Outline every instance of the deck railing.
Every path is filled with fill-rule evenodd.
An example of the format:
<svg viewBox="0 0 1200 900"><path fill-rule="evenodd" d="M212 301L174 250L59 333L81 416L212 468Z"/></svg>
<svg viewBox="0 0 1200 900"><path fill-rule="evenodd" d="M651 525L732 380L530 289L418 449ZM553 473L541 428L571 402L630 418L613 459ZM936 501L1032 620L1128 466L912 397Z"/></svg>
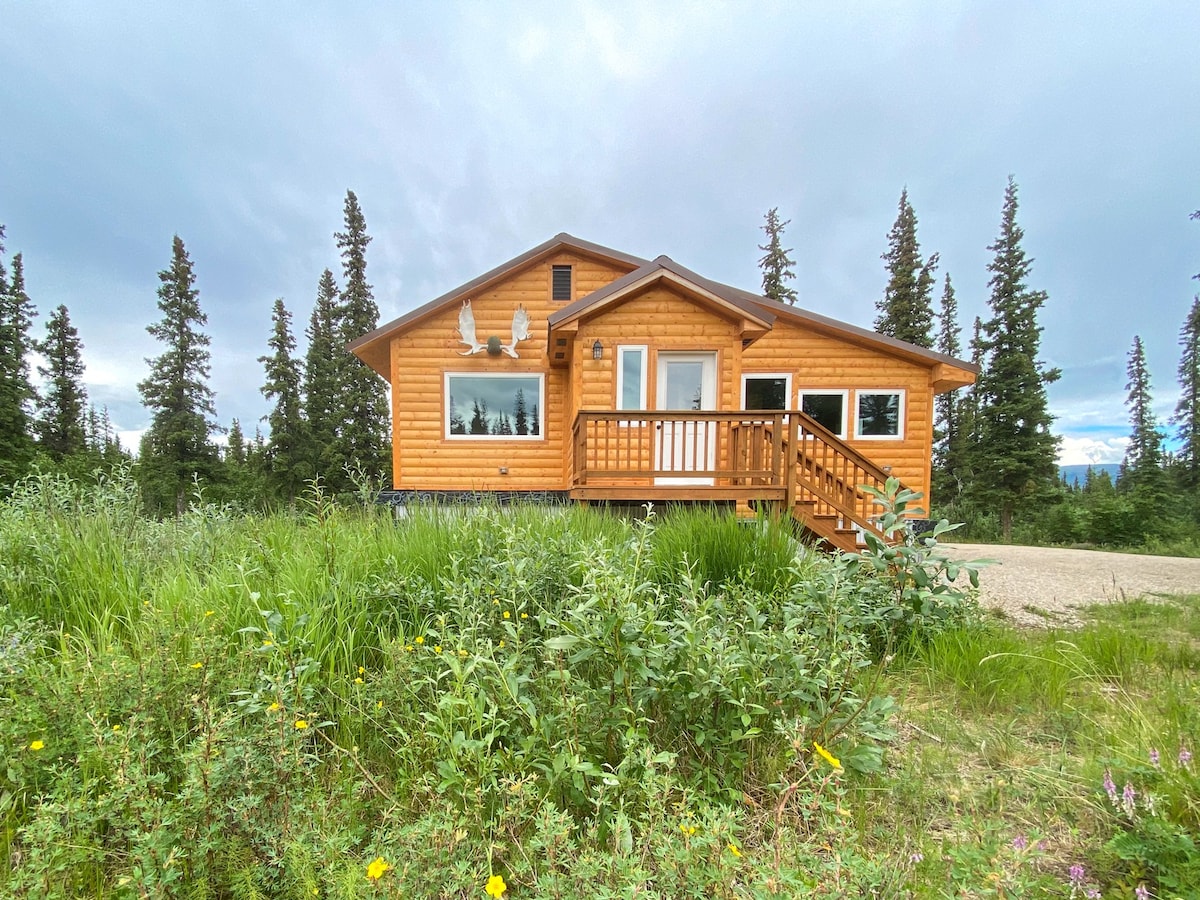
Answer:
<svg viewBox="0 0 1200 900"><path fill-rule="evenodd" d="M581 489L633 489L635 485L676 486L678 497L732 497L782 502L789 510L840 519L839 527L874 530L875 505L860 485L883 487L888 474L807 415L798 410L714 412L706 411L605 411L579 411L573 426L572 486Z"/></svg>

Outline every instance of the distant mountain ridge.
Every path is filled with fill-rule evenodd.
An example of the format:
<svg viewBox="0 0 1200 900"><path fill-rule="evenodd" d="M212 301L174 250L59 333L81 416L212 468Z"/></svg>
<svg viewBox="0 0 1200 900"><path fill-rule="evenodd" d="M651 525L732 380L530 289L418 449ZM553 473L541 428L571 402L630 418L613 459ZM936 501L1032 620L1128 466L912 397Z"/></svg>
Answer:
<svg viewBox="0 0 1200 900"><path fill-rule="evenodd" d="M1059 470L1060 478L1065 478L1068 484L1077 483L1081 486L1085 483L1087 472L1089 468L1097 475L1102 471L1107 472L1115 484L1120 468L1120 463L1100 463L1096 464L1083 464L1060 466Z"/></svg>

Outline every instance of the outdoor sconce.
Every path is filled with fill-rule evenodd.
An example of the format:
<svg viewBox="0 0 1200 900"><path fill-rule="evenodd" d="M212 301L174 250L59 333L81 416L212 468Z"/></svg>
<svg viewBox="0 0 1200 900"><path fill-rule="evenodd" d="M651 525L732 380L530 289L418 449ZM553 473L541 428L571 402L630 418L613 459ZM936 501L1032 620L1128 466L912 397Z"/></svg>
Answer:
<svg viewBox="0 0 1200 900"><path fill-rule="evenodd" d="M593 359L598 360L602 359L603 351L603 346L600 340L598 338L592 346Z"/></svg>

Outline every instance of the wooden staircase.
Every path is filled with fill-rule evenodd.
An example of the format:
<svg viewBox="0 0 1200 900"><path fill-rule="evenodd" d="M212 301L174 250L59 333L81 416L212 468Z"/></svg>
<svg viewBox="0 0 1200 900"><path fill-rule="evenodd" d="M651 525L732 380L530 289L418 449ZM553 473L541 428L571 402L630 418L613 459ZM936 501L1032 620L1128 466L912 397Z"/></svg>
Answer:
<svg viewBox="0 0 1200 900"><path fill-rule="evenodd" d="M791 516L804 533L848 553L864 548L863 535L870 532L886 540L874 521L880 510L863 486L884 490L889 473L859 453L802 411L581 410L576 415L571 438L569 497L584 502L690 502L731 501L745 511L764 509Z"/></svg>
<svg viewBox="0 0 1200 900"><path fill-rule="evenodd" d="M883 490L889 475L879 466L862 456L805 413L789 413L784 448L788 472L785 505L800 528L815 538L847 552L857 552L865 547L864 533L873 533L882 540L887 540L875 521L879 511L872 495L863 489L864 485Z"/></svg>

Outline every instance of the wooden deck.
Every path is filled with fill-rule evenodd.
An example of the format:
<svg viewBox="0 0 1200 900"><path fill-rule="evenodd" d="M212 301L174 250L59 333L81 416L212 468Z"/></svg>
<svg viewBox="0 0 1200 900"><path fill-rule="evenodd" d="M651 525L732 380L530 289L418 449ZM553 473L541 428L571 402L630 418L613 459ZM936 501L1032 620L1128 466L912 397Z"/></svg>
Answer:
<svg viewBox="0 0 1200 900"><path fill-rule="evenodd" d="M861 533L868 530L882 537L873 520L879 511L862 485L883 488L887 474L801 411L604 411L581 411L574 420L570 497L583 501L734 501L742 508L764 508L790 513L805 531L843 550L853 551L861 547Z"/></svg>

